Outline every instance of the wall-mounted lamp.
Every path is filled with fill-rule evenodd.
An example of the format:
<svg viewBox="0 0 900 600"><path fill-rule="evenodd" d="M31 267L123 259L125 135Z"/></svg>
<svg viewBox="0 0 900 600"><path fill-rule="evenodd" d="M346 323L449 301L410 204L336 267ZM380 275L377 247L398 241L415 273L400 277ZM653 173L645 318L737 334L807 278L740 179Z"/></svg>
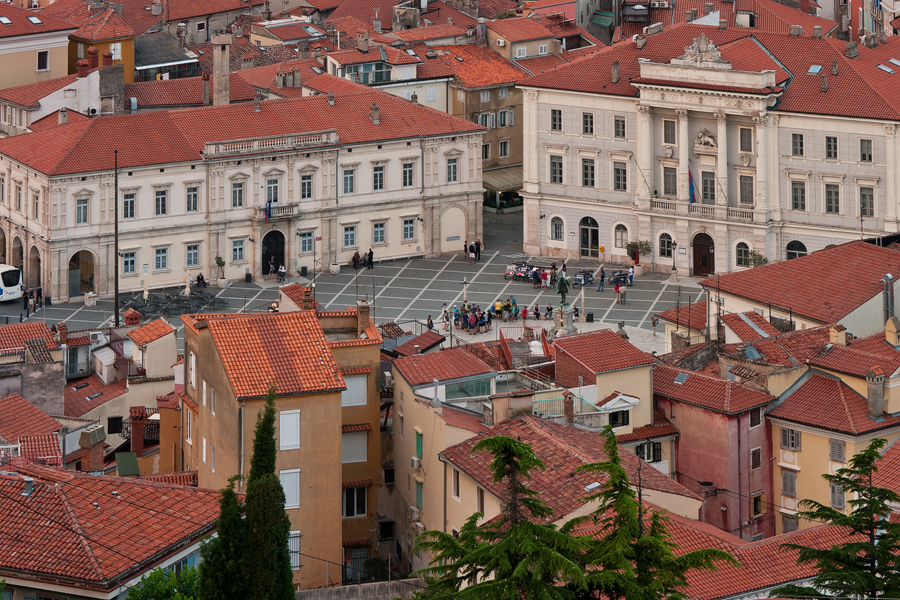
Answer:
<svg viewBox="0 0 900 600"><path fill-rule="evenodd" d="M255 239L251 237L248 238L251 243L255 243Z"/></svg>
<svg viewBox="0 0 900 600"><path fill-rule="evenodd" d="M420 217L416 217L416 218L419 222L424 223L424 219Z"/></svg>
<svg viewBox="0 0 900 600"><path fill-rule="evenodd" d="M546 214L541 214L539 218L542 219L546 218Z"/></svg>

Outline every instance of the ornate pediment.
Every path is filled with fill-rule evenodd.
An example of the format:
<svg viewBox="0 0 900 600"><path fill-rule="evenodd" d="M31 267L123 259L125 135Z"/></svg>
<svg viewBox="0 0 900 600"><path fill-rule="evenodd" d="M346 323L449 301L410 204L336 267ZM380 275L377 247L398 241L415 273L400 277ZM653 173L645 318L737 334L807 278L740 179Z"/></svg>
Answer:
<svg viewBox="0 0 900 600"><path fill-rule="evenodd" d="M695 38L692 44L684 48L685 53L679 57L671 61L671 64L690 65L699 67L716 68L720 69L725 68L731 69L730 63L722 58L719 50L711 39L710 41L703 32L699 38Z"/></svg>

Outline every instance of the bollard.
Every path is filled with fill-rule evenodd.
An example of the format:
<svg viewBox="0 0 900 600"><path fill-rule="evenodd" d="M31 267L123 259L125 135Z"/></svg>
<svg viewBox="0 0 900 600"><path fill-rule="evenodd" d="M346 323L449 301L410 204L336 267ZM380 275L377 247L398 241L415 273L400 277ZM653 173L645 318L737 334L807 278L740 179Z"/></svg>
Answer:
<svg viewBox="0 0 900 600"><path fill-rule="evenodd" d="M20 314L20 321L18 322L22 323L24 319L23 320L23 316L21 312Z"/></svg>

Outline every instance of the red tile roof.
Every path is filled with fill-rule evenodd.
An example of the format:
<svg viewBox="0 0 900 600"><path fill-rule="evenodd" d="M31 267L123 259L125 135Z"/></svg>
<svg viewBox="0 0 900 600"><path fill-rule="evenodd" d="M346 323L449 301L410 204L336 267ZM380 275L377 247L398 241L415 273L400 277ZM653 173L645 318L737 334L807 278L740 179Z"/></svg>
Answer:
<svg viewBox="0 0 900 600"><path fill-rule="evenodd" d="M837 378L811 371L802 376L788 391L781 395L776 406L768 412L770 417L853 435L859 435L869 432L900 426L900 417L885 415L877 421L869 417L867 400Z"/></svg>
<svg viewBox="0 0 900 600"><path fill-rule="evenodd" d="M14 6L10 4L5 4L0 7L0 16L5 17L11 22L0 27L0 38L10 38L20 36L57 32L71 31L77 29L70 24L42 12L38 13ZM27 17L37 17L38 23L32 23Z"/></svg>
<svg viewBox="0 0 900 600"><path fill-rule="evenodd" d="M230 71L242 70L245 58L251 61L253 67L269 65L272 61L262 48L255 45L246 37L233 38L229 48L229 59ZM209 73L213 73L213 52L214 48L211 41L188 45L184 47L195 54L202 70Z"/></svg>
<svg viewBox="0 0 900 600"><path fill-rule="evenodd" d="M729 414L740 413L755 407L764 406L775 401L775 398L764 392L744 386L735 382L705 375L659 363L653 373L653 394ZM675 379L679 377L683 382L677 383Z"/></svg>
<svg viewBox="0 0 900 600"><path fill-rule="evenodd" d="M303 87L321 94L327 94L328 92L339 93L357 92L367 88L365 85L353 82L347 79L324 73L302 81ZM289 89L300 89L298 88L282 88L273 90L280 94Z"/></svg>
<svg viewBox="0 0 900 600"><path fill-rule="evenodd" d="M367 52L354 48L332 52L328 56L339 64L344 65L360 64L374 62L385 62L392 65L403 65L416 64L422 61L417 56L408 54L405 50L400 49L389 46L371 46Z"/></svg>
<svg viewBox="0 0 900 600"><path fill-rule="evenodd" d="M307 0L307 3L320 11L325 11L333 9L340 5L343 0ZM306 8L304 7L292 9L291 14L298 14L294 11L300 11Z"/></svg>
<svg viewBox="0 0 900 600"><path fill-rule="evenodd" d="M367 24L372 23L376 15L376 9L384 29L389 29L391 25L391 20L393 12L393 6L396 5L394 0L343 0L330 16L328 21L333 21L342 17L351 16Z"/></svg>
<svg viewBox="0 0 900 600"><path fill-rule="evenodd" d="M495 19L499 16L513 11L517 8L518 4L515 0L479 0L478 5L478 11L479 15L489 19Z"/></svg>
<svg viewBox="0 0 900 600"><path fill-rule="evenodd" d="M731 313L723 314L721 318L725 325L736 335L743 341L752 341L778 335L782 333L773 326L761 315L753 310L741 313Z"/></svg>
<svg viewBox="0 0 900 600"><path fill-rule="evenodd" d="M370 40L375 36L379 35L375 30L371 19L367 22L351 15L341 16L331 15L326 22L333 24L335 31L339 31L344 39L349 43L352 41L351 47L355 47L356 39L356 34L362 32L368 32L370 35Z"/></svg>
<svg viewBox="0 0 900 600"><path fill-rule="evenodd" d="M882 452L882 456L876 464L877 470L873 475L872 485L878 487L884 487L900 493L900 444L895 440L886 447Z"/></svg>
<svg viewBox="0 0 900 600"><path fill-rule="evenodd" d="M80 336L76 337L67 337L66 343L67 347L72 347L87 346L91 344L90 336Z"/></svg>
<svg viewBox="0 0 900 600"><path fill-rule="evenodd" d="M60 90L69 85L73 84L77 79L77 75L70 75L37 82L8 88L0 90L0 99L12 103L25 107L40 107L40 101L51 94Z"/></svg>
<svg viewBox="0 0 900 600"><path fill-rule="evenodd" d="M613 330L605 329L588 334L562 337L554 341L553 346L557 352L563 352L577 361L594 374L651 365L655 363L653 357L649 354L640 350L619 336Z"/></svg>
<svg viewBox="0 0 900 600"><path fill-rule="evenodd" d="M889 346L884 340L884 332L875 335L880 336L882 345L880 349L877 344L865 344L859 348L857 340L850 346L834 345L830 344L824 347L815 355L808 359L809 364L833 371L852 375L863 379L869 369L879 369L884 373L890 375L896 372L900 366L900 353ZM863 349L867 347L876 352L868 352Z"/></svg>
<svg viewBox="0 0 900 600"><path fill-rule="evenodd" d="M441 417L444 422L449 426L479 433L490 429L482 423L483 416L464 411L448 406L443 406Z"/></svg>
<svg viewBox="0 0 900 600"><path fill-rule="evenodd" d="M336 130L341 143L347 144L483 131L478 125L373 89L337 95L333 106L324 95L310 97L263 101L257 113L252 104L239 104L111 116L0 140L0 152L37 170L52 175L91 172L112 167L112 158L99 150L113 143L117 144L120 168L179 162L200 161L205 142L234 139L233 123L240 122L243 130L259 137L285 135L298 132ZM369 116L372 102L380 108L380 124L373 124ZM133 136L134 130L142 130L142 136Z"/></svg>
<svg viewBox="0 0 900 600"><path fill-rule="evenodd" d="M485 437L507 436L530 445L531 449L546 467L532 471L528 486L537 492L554 512L554 520L560 519L584 505L579 500L586 495L585 487L594 482L604 483L606 478L596 473L575 472L582 465L606 460L607 456L603 449L603 437L595 433L557 424L526 414L499 423L478 435L441 452L440 456L458 468L495 496L502 499L508 496L504 485L495 483L488 467L490 460L487 452L472 453L473 447ZM632 480L636 482L639 465L643 463L642 484L646 488L696 499L696 495L677 482L642 461L632 452L622 450L620 454L622 463Z"/></svg>
<svg viewBox="0 0 900 600"><path fill-rule="evenodd" d="M27 340L38 338L45 340L49 349L54 349L58 348L58 344L55 338L51 335L45 321L33 321L29 322L0 325L0 350L23 349Z"/></svg>
<svg viewBox="0 0 900 600"><path fill-rule="evenodd" d="M4 535L4 552L0 553L0 571L33 581L58 584L61 578L73 586L93 591L113 592L127 581L156 565L164 557L169 557L213 531L219 512L219 492L153 482L142 478L100 477L30 465L16 469L22 474L34 478L33 491L27 502L41 515L24 509L21 497L25 484L22 477L0 476L0 515L0 530Z"/></svg>
<svg viewBox="0 0 900 600"><path fill-rule="evenodd" d="M296 40L304 39L316 36L324 36L325 32L311 23L301 22L297 22L291 24L265 27L266 32L284 41L289 41L293 42ZM306 28L312 28L315 33L310 33Z"/></svg>
<svg viewBox="0 0 900 600"><path fill-rule="evenodd" d="M54 112L36 121L32 122L29 128L32 131L41 131L59 126L58 120L59 116L59 111L54 111ZM67 110L69 124L90 119L88 116L73 110ZM0 90L1 95L3 90Z"/></svg>
<svg viewBox="0 0 900 600"><path fill-rule="evenodd" d="M701 330L707 326L707 314L706 301L702 301L670 309L657 313L658 318L660 319L696 330Z"/></svg>
<svg viewBox="0 0 900 600"><path fill-rule="evenodd" d="M20 446L21 455L30 462L58 468L64 467L60 444L60 440L58 435L53 433L38 435L24 435L19 437L18 442Z"/></svg>
<svg viewBox="0 0 900 600"><path fill-rule="evenodd" d="M157 108L203 106L203 82L201 76L194 77L126 83L124 87L125 98L136 98L139 108ZM229 82L229 91L230 103L251 101L256 98L257 92L243 78L240 71L230 73ZM211 102L213 97L214 80L211 76L209 83L209 97Z"/></svg>
<svg viewBox="0 0 900 600"><path fill-rule="evenodd" d="M20 436L40 435L58 432L63 427L58 422L17 393L0 397L0 437L11 443L17 443Z"/></svg>
<svg viewBox="0 0 900 600"><path fill-rule="evenodd" d="M368 487L372 485L372 479L367 479L365 480L359 480L342 482L342 488L346 489L347 488Z"/></svg>
<svg viewBox="0 0 900 600"><path fill-rule="evenodd" d="M301 284L288 284L290 285L283 286L279 288L279 292L286 296L302 309L304 297L304 290L311 289L300 285Z"/></svg>
<svg viewBox="0 0 900 600"><path fill-rule="evenodd" d="M651 425L635 428L631 434L617 435L617 442L622 443L676 435L680 434L678 429L667 420L662 421L664 422L656 423Z"/></svg>
<svg viewBox="0 0 900 600"><path fill-rule="evenodd" d="M263 5L265 0L205 0L201 3L194 0L166 0L166 10L165 15L168 22L176 22L196 17L228 12L236 12L247 11L249 6L258 6Z"/></svg>
<svg viewBox="0 0 900 600"><path fill-rule="evenodd" d="M526 73L488 47L473 45L444 45L432 47L438 53L440 60L452 71L457 83L465 88L476 88L518 82L526 77ZM462 61L457 60L458 56Z"/></svg>
<svg viewBox="0 0 900 600"><path fill-rule="evenodd" d="M68 417L81 417L105 403L127 392L127 380L123 379L106 385L94 374L86 378L70 381L64 391L64 414ZM89 384L76 390L76 387L85 383ZM100 395L93 398L89 397L99 393Z"/></svg>
<svg viewBox="0 0 900 600"><path fill-rule="evenodd" d="M198 487L198 471L184 471L178 472L150 475L145 475L138 478L141 480L178 485L188 487Z"/></svg>
<svg viewBox="0 0 900 600"><path fill-rule="evenodd" d="M401 356L409 356L417 354L417 351L424 353L445 341L446 337L435 331L431 330L418 336L395 348L395 352Z"/></svg>
<svg viewBox="0 0 900 600"><path fill-rule="evenodd" d="M367 423L362 424L342 425L342 433L363 432L371 430L371 424Z"/></svg>
<svg viewBox="0 0 900 600"><path fill-rule="evenodd" d="M451 22L455 25L466 27L477 24L477 20L440 0L428 1L427 10L421 15L420 24L425 25L425 21L438 25Z"/></svg>
<svg viewBox="0 0 900 600"><path fill-rule="evenodd" d="M302 82L320 75L312 69L317 67L324 73L324 69L318 59L314 58L306 59L297 59L236 71L231 74L239 78L252 87L278 91L276 87L277 83L276 78L277 74L282 73L294 72L300 75Z"/></svg>
<svg viewBox="0 0 900 600"><path fill-rule="evenodd" d="M291 395L341 390L346 387L316 315L308 310L298 312L242 315L232 318L208 318L208 327L236 398L265 397L270 385L276 382L278 395Z"/></svg>
<svg viewBox="0 0 900 600"><path fill-rule="evenodd" d="M566 63L564 59L553 54L530 58L513 60L512 62L532 75L541 73Z"/></svg>
<svg viewBox="0 0 900 600"><path fill-rule="evenodd" d="M555 35L535 19L526 17L516 17L486 22L487 28L506 40L511 43L523 42L542 39L553 38Z"/></svg>
<svg viewBox="0 0 900 600"><path fill-rule="evenodd" d="M784 333L764 339L734 344L727 344L722 347L721 354L756 364L767 365L777 365L789 367L803 364L808 360L819 354L823 347L829 343L830 335L828 325L814 328ZM747 357L747 350L750 346L762 355L762 359L751 359Z"/></svg>
<svg viewBox="0 0 900 600"><path fill-rule="evenodd" d="M448 24L438 24L431 26L397 31L392 34L399 39L410 43L449 37L462 36L466 36L466 29L457 24Z"/></svg>
<svg viewBox="0 0 900 600"><path fill-rule="evenodd" d="M78 30L71 34L71 37L92 42L122 39L136 36L135 31L111 8L90 17L82 21Z"/></svg>
<svg viewBox="0 0 900 600"><path fill-rule="evenodd" d="M140 346L143 347L154 341L158 340L174 331L171 325L163 318L159 318L127 332L127 336Z"/></svg>
<svg viewBox="0 0 900 600"><path fill-rule="evenodd" d="M456 348L427 354L417 355L396 359L392 362L402 377L413 387L432 383L435 378L442 382L494 372L491 367L477 358L460 349Z"/></svg>
<svg viewBox="0 0 900 600"><path fill-rule="evenodd" d="M180 394L176 390L166 395L157 397L157 408L162 409L169 409L180 410Z"/></svg>

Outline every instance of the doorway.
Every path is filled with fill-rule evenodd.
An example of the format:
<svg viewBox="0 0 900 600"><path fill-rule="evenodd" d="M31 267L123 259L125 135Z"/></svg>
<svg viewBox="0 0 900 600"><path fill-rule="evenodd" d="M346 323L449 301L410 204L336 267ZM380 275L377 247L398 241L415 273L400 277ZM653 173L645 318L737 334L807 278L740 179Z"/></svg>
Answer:
<svg viewBox="0 0 900 600"><path fill-rule="evenodd" d="M599 258L599 226L596 220L590 217L584 217L580 222L580 257Z"/></svg>
<svg viewBox="0 0 900 600"><path fill-rule="evenodd" d="M704 276L714 272L714 243L711 237L705 233L699 233L694 237L692 246L693 258L693 274L696 276Z"/></svg>
<svg viewBox="0 0 900 600"><path fill-rule="evenodd" d="M284 253L285 237L279 230L273 230L266 234L263 239L262 248L262 275L268 275L270 271L270 259L274 258L274 266L276 271L280 266L285 264Z"/></svg>
<svg viewBox="0 0 900 600"><path fill-rule="evenodd" d="M28 267L26 271L27 276L26 281L26 287L41 287L41 262L40 253L37 247L33 246L31 249L29 254Z"/></svg>
<svg viewBox="0 0 900 600"><path fill-rule="evenodd" d="M69 290L68 295L70 298L82 295L86 292L95 292L95 282L94 257L90 252L82 250L72 256L69 262Z"/></svg>

